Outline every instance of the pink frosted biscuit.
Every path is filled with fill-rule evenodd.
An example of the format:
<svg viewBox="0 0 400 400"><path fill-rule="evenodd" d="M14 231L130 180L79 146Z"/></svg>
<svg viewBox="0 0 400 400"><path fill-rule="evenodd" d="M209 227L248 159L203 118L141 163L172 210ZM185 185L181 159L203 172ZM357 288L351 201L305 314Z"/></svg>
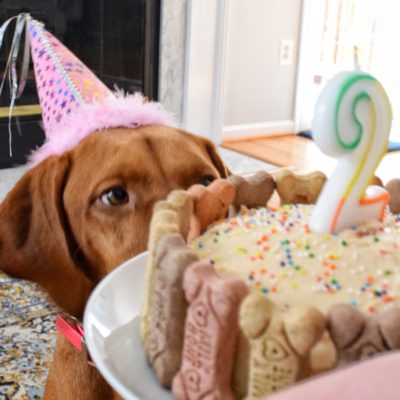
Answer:
<svg viewBox="0 0 400 400"><path fill-rule="evenodd" d="M185 291L186 298L189 303L185 325L185 333L181 367L174 379L172 389L175 398L179 400L220 399L235 399L230 386L238 332L238 309L241 302L248 292L248 287L242 280L234 279L222 279L218 276L210 263L206 261L200 261L191 265L185 273L183 286Z"/></svg>
<svg viewBox="0 0 400 400"><path fill-rule="evenodd" d="M194 185L188 189L188 193L194 198L194 211L190 223L190 229L188 237L188 241L190 242L204 232L207 227L212 223L226 217L229 207L235 199L235 185L228 181L223 179L217 179L212 182L210 186L206 187L201 185Z"/></svg>

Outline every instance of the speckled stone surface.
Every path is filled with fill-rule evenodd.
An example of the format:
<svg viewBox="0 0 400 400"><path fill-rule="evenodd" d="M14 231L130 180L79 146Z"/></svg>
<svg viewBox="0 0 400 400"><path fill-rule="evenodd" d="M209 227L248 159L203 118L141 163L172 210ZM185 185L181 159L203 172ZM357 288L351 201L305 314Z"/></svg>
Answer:
<svg viewBox="0 0 400 400"><path fill-rule="evenodd" d="M0 272L0 399L42 399L43 390L55 342L55 335L54 322L57 310L48 297L38 286L32 283L11 278Z"/></svg>

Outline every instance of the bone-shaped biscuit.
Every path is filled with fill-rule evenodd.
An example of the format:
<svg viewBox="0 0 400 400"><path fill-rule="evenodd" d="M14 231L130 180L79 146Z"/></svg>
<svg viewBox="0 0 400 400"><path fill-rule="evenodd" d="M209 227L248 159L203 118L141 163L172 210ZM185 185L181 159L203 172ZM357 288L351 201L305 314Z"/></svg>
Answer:
<svg viewBox="0 0 400 400"><path fill-rule="evenodd" d="M229 207L232 203L235 197L235 186L230 182L224 179L216 179L207 187L197 184L192 186L188 189L188 193L194 198L194 210L190 222L190 229L188 237L188 242L190 242L203 233L210 224L226 217Z"/></svg>
<svg viewBox="0 0 400 400"><path fill-rule="evenodd" d="M400 308L394 307L376 314L370 315L362 312L350 305L346 304L338 304L331 307L327 315L328 321L328 330L337 349L338 355L337 365L342 365L367 358L381 352L397 349L400 349Z"/></svg>
<svg viewBox="0 0 400 400"><path fill-rule="evenodd" d="M228 177L228 181L234 184L236 188L236 195L233 204L235 211L239 210L241 206L245 206L249 208L260 207L266 206L267 203L276 187L276 184L272 176L267 171L258 171L257 173L246 178L238 175L233 175Z"/></svg>
<svg viewBox="0 0 400 400"><path fill-rule="evenodd" d="M389 203L388 203L390 211L395 214L396 214L400 213L400 179L396 178L391 180L386 184L385 189L389 192L390 196Z"/></svg>
<svg viewBox="0 0 400 400"><path fill-rule="evenodd" d="M149 307L152 301L152 289L151 291L153 277L155 266L155 255L160 238L167 233L179 233L179 220L177 212L171 209L161 208L154 212L150 224L148 246L148 256L146 268L145 287L141 312L140 330L140 334L143 344L148 333L148 319Z"/></svg>
<svg viewBox="0 0 400 400"><path fill-rule="evenodd" d="M156 213L159 209L169 209L177 212L178 216L179 226L180 232L183 237L186 238L189 232L190 226L190 219L193 212L193 199L187 191L181 190L174 190L168 195L167 200L157 202L152 213Z"/></svg>
<svg viewBox="0 0 400 400"><path fill-rule="evenodd" d="M263 399L267 395L285 387L311 374L309 362L310 351L321 337L325 328L325 318L317 309L307 306L297 306L285 311L278 309L271 300L257 291L247 296L240 307L239 322L242 330L248 339L250 344L249 378L247 398L253 400Z"/></svg>
<svg viewBox="0 0 400 400"><path fill-rule="evenodd" d="M184 287L186 298L189 303L185 325L185 333L181 367L174 379L172 388L175 399L181 400L220 399L228 400L235 399L230 385L238 331L238 309L241 301L248 292L248 286L240 279L223 279L218 276L211 264L203 260L190 266L186 271L184 277Z"/></svg>
<svg viewBox="0 0 400 400"><path fill-rule="evenodd" d="M145 339L144 346L147 358L156 373L160 383L164 386L171 387L173 376L178 372L181 362L181 357L183 342L184 327L187 305L182 285L184 271L189 265L198 260L198 256L186 244L181 235L177 234L165 234L158 243L155 259L155 265L151 287L152 295L152 300L149 305L148 320L148 333Z"/></svg>
<svg viewBox="0 0 400 400"><path fill-rule="evenodd" d="M275 177L277 191L280 198L281 204L315 204L320 193L327 179L325 175L321 172L317 171L305 174L295 173L289 170L281 170Z"/></svg>
<svg viewBox="0 0 400 400"><path fill-rule="evenodd" d="M160 238L165 234L170 233L179 233L185 238L187 237L190 225L190 217L193 211L193 199L186 191L180 190L175 190L168 195L167 200L157 202L153 210L153 214L149 229L148 252L148 257L146 273L144 298L142 306L140 329L140 335L143 342L148 334L148 318L149 306L151 303L152 291L150 288L152 284L153 274L155 266L155 255Z"/></svg>

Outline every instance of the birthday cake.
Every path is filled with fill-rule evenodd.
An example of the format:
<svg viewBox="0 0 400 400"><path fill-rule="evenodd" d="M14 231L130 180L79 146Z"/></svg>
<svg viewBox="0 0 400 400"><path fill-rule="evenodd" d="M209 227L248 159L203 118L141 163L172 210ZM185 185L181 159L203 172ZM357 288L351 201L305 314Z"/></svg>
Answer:
<svg viewBox="0 0 400 400"><path fill-rule="evenodd" d="M386 148L392 117L389 101L380 83L369 74L355 71L340 73L327 83L317 102L313 124L313 137L319 148L327 154L338 158L338 164L327 182L317 173L302 177L288 171L273 178L265 172L248 179L236 176L213 181L208 188L196 184L186 192L176 191L155 207L150 227L149 252L145 295L141 318L141 336L147 358L162 385L171 387L175 399L260 399L306 377L382 352L400 348L400 220L386 208L389 200L388 190L378 186L370 186L371 178ZM267 202L276 188L282 206L275 208L267 207Z"/></svg>
<svg viewBox="0 0 400 400"><path fill-rule="evenodd" d="M242 398L257 399L306 377L384 351L400 348L400 218L387 211L383 222L369 221L338 233L316 233L310 229L309 222L314 206L307 204L288 204L276 207L235 208L237 198L242 196L241 202L255 206L254 190L270 194L274 187L264 172L247 186L247 200L238 188L244 181L239 177L214 181L210 188L192 187L186 192L176 191L155 207L150 233L147 290L142 316L142 338L148 359L162 384L172 389L176 399L198 399L206 393L213 393L211 398L237 399ZM307 184L310 190L301 189L302 198L316 198L323 182L314 173L309 180L287 172L284 176ZM279 179L275 179L279 195L285 191ZM227 219L220 219L230 208L234 215Z"/></svg>
<svg viewBox="0 0 400 400"><path fill-rule="evenodd" d="M322 234L313 232L309 226L309 220L314 206L301 204L269 208L251 209L225 221L217 223L191 244L200 258L210 260L221 277L234 275L244 280L251 289L265 294L282 307L286 308L301 303L314 305L325 314L331 305L337 303L346 303L371 313L388 309L393 305L400 306L400 219L388 213L383 222L367 222L351 229L344 230L337 234Z"/></svg>

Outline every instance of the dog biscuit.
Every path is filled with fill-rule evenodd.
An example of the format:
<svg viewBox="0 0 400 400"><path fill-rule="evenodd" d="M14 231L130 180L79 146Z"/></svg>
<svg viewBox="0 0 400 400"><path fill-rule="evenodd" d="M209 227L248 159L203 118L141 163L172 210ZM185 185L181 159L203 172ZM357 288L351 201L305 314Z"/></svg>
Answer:
<svg viewBox="0 0 400 400"><path fill-rule="evenodd" d="M266 206L267 203L276 187L276 184L272 176L267 171L258 171L257 173L247 178L237 175L228 176L228 181L234 184L236 188L236 195L233 204L233 206L236 212L243 206L250 208Z"/></svg>
<svg viewBox="0 0 400 400"><path fill-rule="evenodd" d="M149 305L148 318L149 329L145 341L144 346L147 358L156 373L160 383L164 386L171 387L173 376L179 371L183 343L184 327L187 305L182 285L184 271L189 265L198 260L198 256L187 245L180 234L165 234L159 241L155 259L155 265L151 287L152 293L152 300Z"/></svg>
<svg viewBox="0 0 400 400"><path fill-rule="evenodd" d="M181 190L174 190L168 195L167 200L157 202L154 208L153 212L155 213L161 209L167 209L172 210L177 212L180 232L185 239L188 235L190 227L190 220L193 210L193 199L187 191Z"/></svg>
<svg viewBox="0 0 400 400"><path fill-rule="evenodd" d="M390 211L394 214L396 214L400 213L400 179L396 178L391 180L386 184L385 189L389 192L390 196L389 203L389 207Z"/></svg>
<svg viewBox="0 0 400 400"><path fill-rule="evenodd" d="M325 328L325 318L316 308L305 306L299 306L283 311L277 308L272 301L256 291L247 296L240 307L239 321L241 329L249 341L250 345L249 376L247 399L262 399L269 394L285 387L311 374L309 362L310 351L322 336Z"/></svg>
<svg viewBox="0 0 400 400"><path fill-rule="evenodd" d="M185 333L181 367L173 382L173 394L176 399L181 400L222 399L234 399L234 395L230 386L238 331L238 309L241 301L248 292L248 286L240 279L223 279L219 277L210 263L204 260L191 265L186 271L184 277L184 287L186 298L189 304L185 325Z"/></svg>
<svg viewBox="0 0 400 400"><path fill-rule="evenodd" d="M382 187L384 187L382 180L378 177L379 176L374 175L371 180L370 185L374 185Z"/></svg>
<svg viewBox="0 0 400 400"><path fill-rule="evenodd" d="M144 293L141 316L140 327L140 334L143 344L148 333L148 318L149 306L152 300L152 292L151 288L152 284L153 274L155 267L155 255L160 238L165 234L170 233L180 233L178 213L171 209L160 208L154 213L150 224L148 246L148 258L146 268L145 288Z"/></svg>
<svg viewBox="0 0 400 400"><path fill-rule="evenodd" d="M188 193L194 198L194 210L190 222L190 229L188 237L188 241L190 242L203 233L210 224L226 217L230 206L235 198L235 185L224 179L215 180L207 187L197 184L192 186L188 189Z"/></svg>
<svg viewBox="0 0 400 400"><path fill-rule="evenodd" d="M327 315L329 332L336 347L338 354L337 365L344 365L348 363L361 360L382 352L396 349L400 349L400 308L392 308L375 315L371 315L364 313L350 305L346 304L338 304L331 307Z"/></svg>
<svg viewBox="0 0 400 400"><path fill-rule="evenodd" d="M327 330L325 330L321 338L315 346L311 349L310 356L310 367L313 374L324 372L334 368L337 362L337 351L335 346Z"/></svg>
<svg viewBox="0 0 400 400"><path fill-rule="evenodd" d="M315 204L320 193L327 179L323 173L318 171L306 174L301 174L295 173L289 170L283 170L275 176L276 186L280 198L281 204Z"/></svg>

